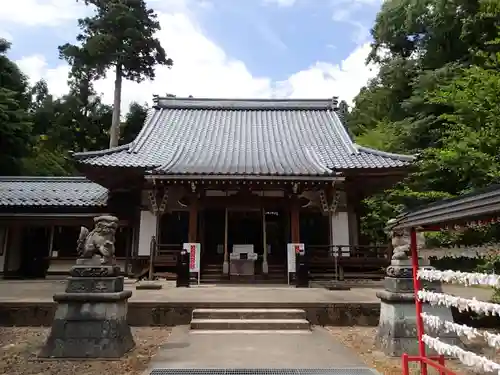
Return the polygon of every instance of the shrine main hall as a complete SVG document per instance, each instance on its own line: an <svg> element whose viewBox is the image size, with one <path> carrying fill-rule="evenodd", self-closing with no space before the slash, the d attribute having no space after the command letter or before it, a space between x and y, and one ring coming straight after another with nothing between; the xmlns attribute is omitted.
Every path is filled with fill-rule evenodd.
<svg viewBox="0 0 500 375"><path fill-rule="evenodd" d="M361 146L355 143L349 134L345 118L336 98L323 100L267 99L215 99L156 97L143 126L135 141L112 149L75 153L72 157L81 175L77 177L0 177L0 274L6 278L41 278L50 275L66 274L76 258L76 242L81 225L92 227L92 218L105 212L120 218L116 239L117 262L127 274L141 274L152 263L154 272L171 272L177 255L185 243L198 243L201 250L201 282L215 282L231 277L231 260L243 256L254 261L252 278L286 283L287 247L289 243L302 243L312 262L316 259L316 272L330 272L333 257L343 271L352 273L353 277L362 277L369 263L376 270L389 262L386 244L371 244L360 233L360 219L363 215L362 200L395 184L407 175L413 160L412 156L393 154Z"/></svg>

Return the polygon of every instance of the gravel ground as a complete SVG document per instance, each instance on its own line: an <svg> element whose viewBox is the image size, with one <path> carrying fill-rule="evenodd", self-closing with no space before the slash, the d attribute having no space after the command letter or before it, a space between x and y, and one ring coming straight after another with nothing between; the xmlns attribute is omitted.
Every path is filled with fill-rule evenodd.
<svg viewBox="0 0 500 375"><path fill-rule="evenodd" d="M377 329L376 327L328 327L328 329L334 336L338 340L350 349L354 350L365 363L372 368L375 368L380 374L387 375L401 375L401 359L388 357L383 353L377 350L374 345L374 339ZM478 375L478 373L473 371L468 367L455 360L446 360L446 366L461 375ZM479 354L479 352L491 359L499 361L500 355L492 350L486 349L480 349L476 346L471 345L463 348ZM420 375L418 363L411 363L410 375ZM429 368L428 375L439 375L439 371Z"/></svg>
<svg viewBox="0 0 500 375"><path fill-rule="evenodd" d="M64 375L68 374L83 375L101 375L105 374L138 375L142 374L151 359L155 354L160 346L165 343L170 333L170 329L165 327L132 328L133 333L136 344L136 348L122 359L114 361L97 361L89 360L85 361L41 360L36 360L36 354L43 343L50 329L34 327L24 328L6 328L0 327L0 375Z"/></svg>

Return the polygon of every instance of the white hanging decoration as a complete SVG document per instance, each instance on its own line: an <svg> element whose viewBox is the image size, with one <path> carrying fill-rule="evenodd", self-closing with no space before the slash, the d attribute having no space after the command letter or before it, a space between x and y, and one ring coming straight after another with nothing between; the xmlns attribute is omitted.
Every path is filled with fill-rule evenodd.
<svg viewBox="0 0 500 375"><path fill-rule="evenodd" d="M500 375L500 365L483 356L480 356L476 354L462 349L457 346L447 344L442 342L438 339L424 334L422 337L422 341L430 348L434 350L441 355L451 356L456 358L466 365L474 368L480 371L489 372L493 372Z"/></svg>
<svg viewBox="0 0 500 375"><path fill-rule="evenodd" d="M421 316L425 324L431 328L436 331L443 329L446 333L453 332L460 336L465 336L469 340L473 340L477 338L482 338L487 342L489 346L500 350L500 335L481 330L465 325L455 323L450 321L446 321L441 319L437 316L433 315L423 312Z"/></svg>
<svg viewBox="0 0 500 375"><path fill-rule="evenodd" d="M424 290L418 290L418 298L422 301L433 305L449 307L456 307L460 312L467 311L472 311L479 314L500 316L500 305L492 303L480 301L474 298L472 299L468 299L451 295Z"/></svg>
<svg viewBox="0 0 500 375"><path fill-rule="evenodd" d="M417 274L417 278L429 281L440 281L448 283L461 284L466 286L477 285L485 285L493 287L500 287L500 276L494 274L476 273L472 273L448 270L442 271L431 269L420 269Z"/></svg>

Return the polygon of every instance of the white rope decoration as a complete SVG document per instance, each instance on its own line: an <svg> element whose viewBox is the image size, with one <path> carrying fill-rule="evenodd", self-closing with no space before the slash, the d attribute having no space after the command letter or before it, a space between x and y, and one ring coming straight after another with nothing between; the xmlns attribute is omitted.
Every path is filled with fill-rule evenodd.
<svg viewBox="0 0 500 375"><path fill-rule="evenodd" d="M470 273L450 270L442 271L431 269L419 269L417 276L418 278L429 281L440 281L448 283L461 284L466 286L475 285L485 285L495 287L500 287L500 276L494 274L474 273Z"/></svg>
<svg viewBox="0 0 500 375"><path fill-rule="evenodd" d="M420 289L417 293L418 299L433 306L456 307L460 312L467 311L474 312L481 315L493 315L500 316L500 305L493 303L480 301L475 298L471 299ZM500 276L494 274L472 273L449 270L443 271L425 268L420 268L417 274L417 278L429 281L437 281L468 286L475 285L484 285L500 289ZM455 357L464 364L483 372L500 374L500 365L483 356L464 350L457 346L445 343L424 333L421 340L430 348L435 350L438 354ZM466 337L469 341L479 338L484 340L491 348L500 349L500 335L449 321L443 320L438 316L422 312L421 317L424 323L436 332L453 332L459 336Z"/></svg>
<svg viewBox="0 0 500 375"><path fill-rule="evenodd" d="M491 333L483 330L479 330L468 326L459 324L449 321L445 321L441 319L437 316L429 314L422 312L421 316L425 324L437 331L442 329L446 332L453 332L460 336L465 336L469 340L480 338L486 341L491 348L500 349L500 335Z"/></svg>
<svg viewBox="0 0 500 375"><path fill-rule="evenodd" d="M494 372L500 375L500 365L484 357L468 351L466 351L456 346L447 344L440 341L440 340L424 334L422 337L422 341L430 348L435 350L438 354L443 355L452 356L460 360L464 364L468 366L473 367L481 371L488 372Z"/></svg>
<svg viewBox="0 0 500 375"><path fill-rule="evenodd" d="M500 305L492 303L480 301L474 298L472 299L468 299L451 295L424 290L420 290L418 293L418 298L422 301L427 302L434 306L456 307L460 312L467 311L472 311L479 314L500 316Z"/></svg>

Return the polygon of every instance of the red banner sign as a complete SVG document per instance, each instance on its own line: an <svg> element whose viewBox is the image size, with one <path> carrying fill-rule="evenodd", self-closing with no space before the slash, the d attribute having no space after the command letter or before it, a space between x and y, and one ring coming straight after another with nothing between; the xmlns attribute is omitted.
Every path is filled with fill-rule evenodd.
<svg viewBox="0 0 500 375"><path fill-rule="evenodd" d="M196 246L194 245L190 245L190 268L191 270L196 268Z"/></svg>

